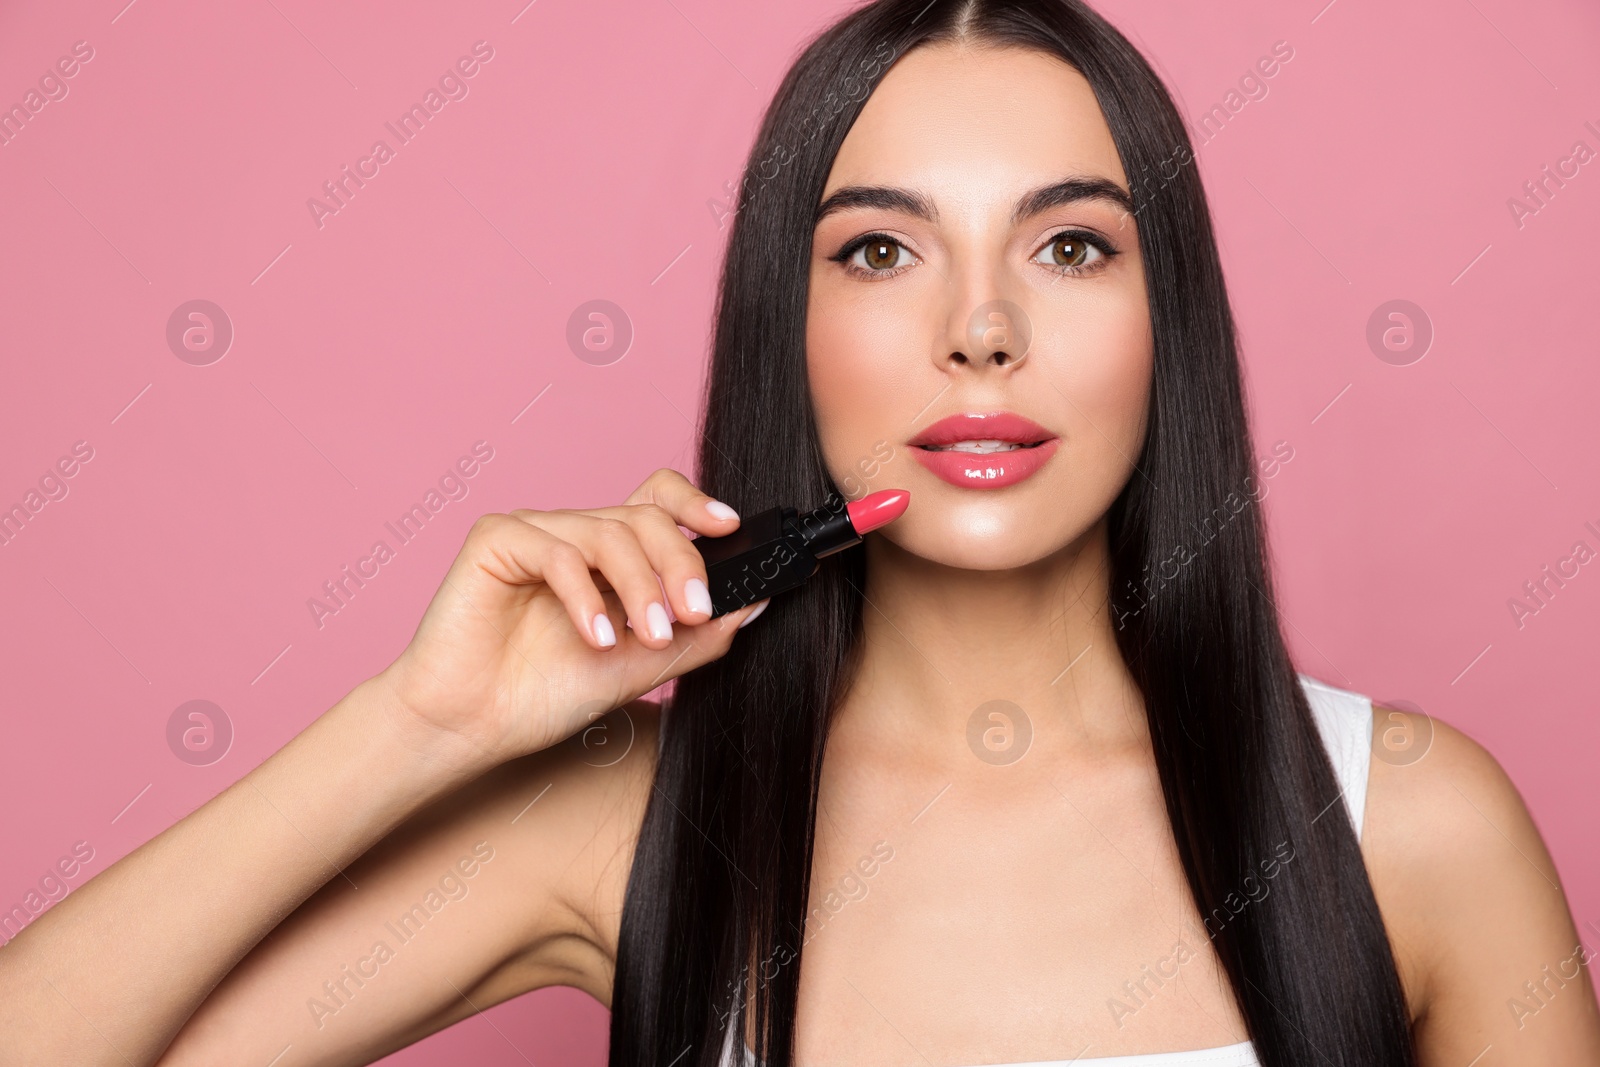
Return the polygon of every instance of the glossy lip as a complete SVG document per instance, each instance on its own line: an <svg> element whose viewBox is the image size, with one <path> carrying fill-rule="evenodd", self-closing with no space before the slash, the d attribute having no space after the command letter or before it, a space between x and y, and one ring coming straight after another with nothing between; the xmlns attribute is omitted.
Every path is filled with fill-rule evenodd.
<svg viewBox="0 0 1600 1067"><path fill-rule="evenodd" d="M953 486L971 489L997 489L1016 484L1036 473L1050 458L1061 444L1058 437L1031 420L1010 411L988 414L963 413L946 417L926 428L908 442L918 460L934 474ZM1035 447L983 455L954 451L929 451L927 445L947 445L966 440L995 440L1031 445Z"/></svg>
<svg viewBox="0 0 1600 1067"><path fill-rule="evenodd" d="M1056 435L1029 419L1011 412L998 412L990 414L962 413L949 416L934 423L907 442L909 446L947 445L966 440L998 440L1015 443L1027 444L1054 439Z"/></svg>
<svg viewBox="0 0 1600 1067"><path fill-rule="evenodd" d="M923 448L912 449L915 457L934 474L954 486L971 489L997 489L1016 484L1031 476L1048 461L1060 444L1059 438L1053 438L1035 447L992 454L987 456L953 451L929 451Z"/></svg>

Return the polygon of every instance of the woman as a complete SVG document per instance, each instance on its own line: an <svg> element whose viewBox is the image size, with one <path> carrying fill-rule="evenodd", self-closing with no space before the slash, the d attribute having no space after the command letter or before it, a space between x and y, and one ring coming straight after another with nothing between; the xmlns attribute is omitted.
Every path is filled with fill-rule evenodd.
<svg viewBox="0 0 1600 1067"><path fill-rule="evenodd" d="M1283 645L1263 557L1258 464L1251 454L1227 301L1185 127L1156 77L1122 37L1074 0L881 0L848 16L809 46L783 84L749 160L723 277L697 480L660 470L619 507L487 515L476 524L406 650L244 779L71 895L0 954L8 1063L365 1063L502 1000L553 983L583 988L613 1008L611 1063L708 1064L758 1058L770 1064L1591 1064L1600 1060L1593 986L1554 868L1514 788L1487 752L1441 723L1423 759L1367 762L1371 702L1296 674ZM792 592L712 620L701 558L685 535L725 536L755 509L907 488L911 509ZM1384 728L1427 729L1419 717L1380 707ZM676 678L667 711L638 698Z"/></svg>

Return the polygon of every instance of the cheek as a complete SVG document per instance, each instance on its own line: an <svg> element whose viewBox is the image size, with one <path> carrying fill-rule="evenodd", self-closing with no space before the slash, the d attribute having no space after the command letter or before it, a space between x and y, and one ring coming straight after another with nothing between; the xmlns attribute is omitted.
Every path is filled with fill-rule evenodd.
<svg viewBox="0 0 1600 1067"><path fill-rule="evenodd" d="M910 425L927 399L913 403L920 390L917 369L927 361L914 358L915 343L907 329L921 317L879 301L835 300L814 288L806 329L808 379L817 431L830 473L844 490L841 479L873 455L875 444L884 440L896 446L908 435Z"/></svg>
<svg viewBox="0 0 1600 1067"><path fill-rule="evenodd" d="M1109 450L1108 437L1131 458L1143 438L1153 370L1153 343L1147 306L1142 293L1104 293L1089 306L1077 308L1070 324L1052 332L1052 363L1062 369L1061 392L1072 401L1066 412L1068 420L1083 423L1077 436L1079 443L1091 446L1097 441Z"/></svg>

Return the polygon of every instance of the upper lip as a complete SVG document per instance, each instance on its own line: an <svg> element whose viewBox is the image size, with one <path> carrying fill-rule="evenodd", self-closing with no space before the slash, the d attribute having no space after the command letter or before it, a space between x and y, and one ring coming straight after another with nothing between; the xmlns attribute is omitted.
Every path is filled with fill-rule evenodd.
<svg viewBox="0 0 1600 1067"><path fill-rule="evenodd" d="M1052 439L1058 436L1033 421L1016 413L1002 411L988 414L964 413L950 415L928 426L907 443L912 447L945 446L964 441L994 440L1019 444L1035 444Z"/></svg>

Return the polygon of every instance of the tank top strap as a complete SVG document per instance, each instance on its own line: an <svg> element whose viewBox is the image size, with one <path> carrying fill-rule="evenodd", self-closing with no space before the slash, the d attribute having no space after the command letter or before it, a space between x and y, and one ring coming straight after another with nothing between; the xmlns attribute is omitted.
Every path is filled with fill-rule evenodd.
<svg viewBox="0 0 1600 1067"><path fill-rule="evenodd" d="M1343 800L1358 840L1362 833L1372 747L1372 700L1366 695L1332 686L1303 674L1298 674L1323 741L1337 775Z"/></svg>

